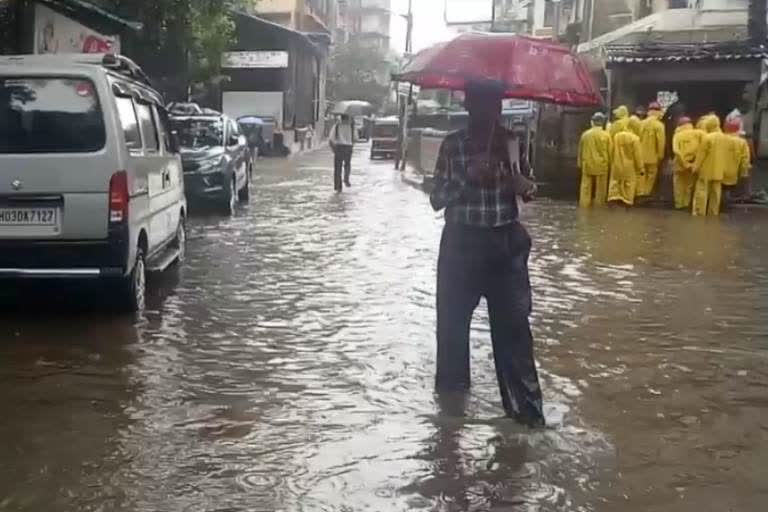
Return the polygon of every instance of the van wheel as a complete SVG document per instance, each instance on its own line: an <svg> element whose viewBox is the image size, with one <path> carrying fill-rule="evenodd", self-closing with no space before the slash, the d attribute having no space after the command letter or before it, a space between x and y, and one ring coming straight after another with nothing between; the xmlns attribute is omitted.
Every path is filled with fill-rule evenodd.
<svg viewBox="0 0 768 512"><path fill-rule="evenodd" d="M238 195L239 201L247 203L250 199L250 184L251 180L250 177L251 171L249 170L246 174L246 182L242 190L239 191Z"/></svg>
<svg viewBox="0 0 768 512"><path fill-rule="evenodd" d="M174 247L178 250L178 254L176 262L177 267L181 267L184 262L186 258L186 247L187 241L185 220L182 216L179 221L175 238L174 243Z"/></svg>
<svg viewBox="0 0 768 512"><path fill-rule="evenodd" d="M136 254L136 260L133 268L129 275L123 278L119 285L118 299L120 302L121 309L132 313L144 311L146 304L146 266L145 255L143 249L139 247Z"/></svg>

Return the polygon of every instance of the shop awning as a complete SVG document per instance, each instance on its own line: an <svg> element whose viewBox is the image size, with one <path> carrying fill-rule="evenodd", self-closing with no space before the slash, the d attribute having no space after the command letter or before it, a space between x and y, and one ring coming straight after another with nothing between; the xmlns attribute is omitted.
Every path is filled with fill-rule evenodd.
<svg viewBox="0 0 768 512"><path fill-rule="evenodd" d="M715 61L732 61L768 58L768 49L764 46L755 46L745 42L737 42L688 44L672 43L618 44L604 45L605 61L608 66L628 64L665 63Z"/></svg>
<svg viewBox="0 0 768 512"><path fill-rule="evenodd" d="M646 42L651 43L666 43L695 44L718 41L732 41L746 38L747 13L745 8L735 9L709 10L692 8L688 9L667 9L644 17L579 45L576 53L598 55L603 47L610 45L639 44Z"/></svg>
<svg viewBox="0 0 768 512"><path fill-rule="evenodd" d="M256 31L267 33L276 37L282 37L297 43L305 50L320 56L324 56L327 52L327 48L317 43L322 41L318 34L300 32L257 16L232 9L231 14L236 20L240 22Z"/></svg>

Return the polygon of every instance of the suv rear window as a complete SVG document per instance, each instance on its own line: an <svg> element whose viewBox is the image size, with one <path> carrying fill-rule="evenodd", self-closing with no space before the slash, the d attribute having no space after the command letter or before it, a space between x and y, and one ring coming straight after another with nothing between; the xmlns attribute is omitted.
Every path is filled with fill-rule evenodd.
<svg viewBox="0 0 768 512"><path fill-rule="evenodd" d="M73 153L94 152L104 148L106 136L102 112L94 84L88 79L44 77L0 77L0 153Z"/></svg>

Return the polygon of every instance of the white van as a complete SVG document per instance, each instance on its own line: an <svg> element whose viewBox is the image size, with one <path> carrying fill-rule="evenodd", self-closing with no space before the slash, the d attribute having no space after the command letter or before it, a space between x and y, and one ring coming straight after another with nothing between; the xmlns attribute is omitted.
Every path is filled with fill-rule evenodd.
<svg viewBox="0 0 768 512"><path fill-rule="evenodd" d="M85 278L109 280L119 302L133 312L144 308L147 270L161 271L184 259L186 241L185 226L186 208L181 161L169 125L161 96L149 86L145 74L129 59L112 55L60 55L0 57L0 278Z"/></svg>

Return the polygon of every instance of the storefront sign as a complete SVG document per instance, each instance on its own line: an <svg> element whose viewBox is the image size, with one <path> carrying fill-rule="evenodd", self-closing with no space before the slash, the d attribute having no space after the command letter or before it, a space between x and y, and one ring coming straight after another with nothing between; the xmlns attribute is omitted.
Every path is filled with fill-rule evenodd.
<svg viewBox="0 0 768 512"><path fill-rule="evenodd" d="M120 40L118 36L110 36L101 34L53 10L38 3L35 7L35 29L34 52L38 54L81 53L120 53Z"/></svg>
<svg viewBox="0 0 768 512"><path fill-rule="evenodd" d="M225 68L241 68L245 69L268 68L287 68L289 63L289 55L287 51L239 51L237 52L226 52L222 54L222 60L221 65Z"/></svg>
<svg viewBox="0 0 768 512"><path fill-rule="evenodd" d="M679 100L677 91L657 91L657 101L663 109L666 109L675 103Z"/></svg>

